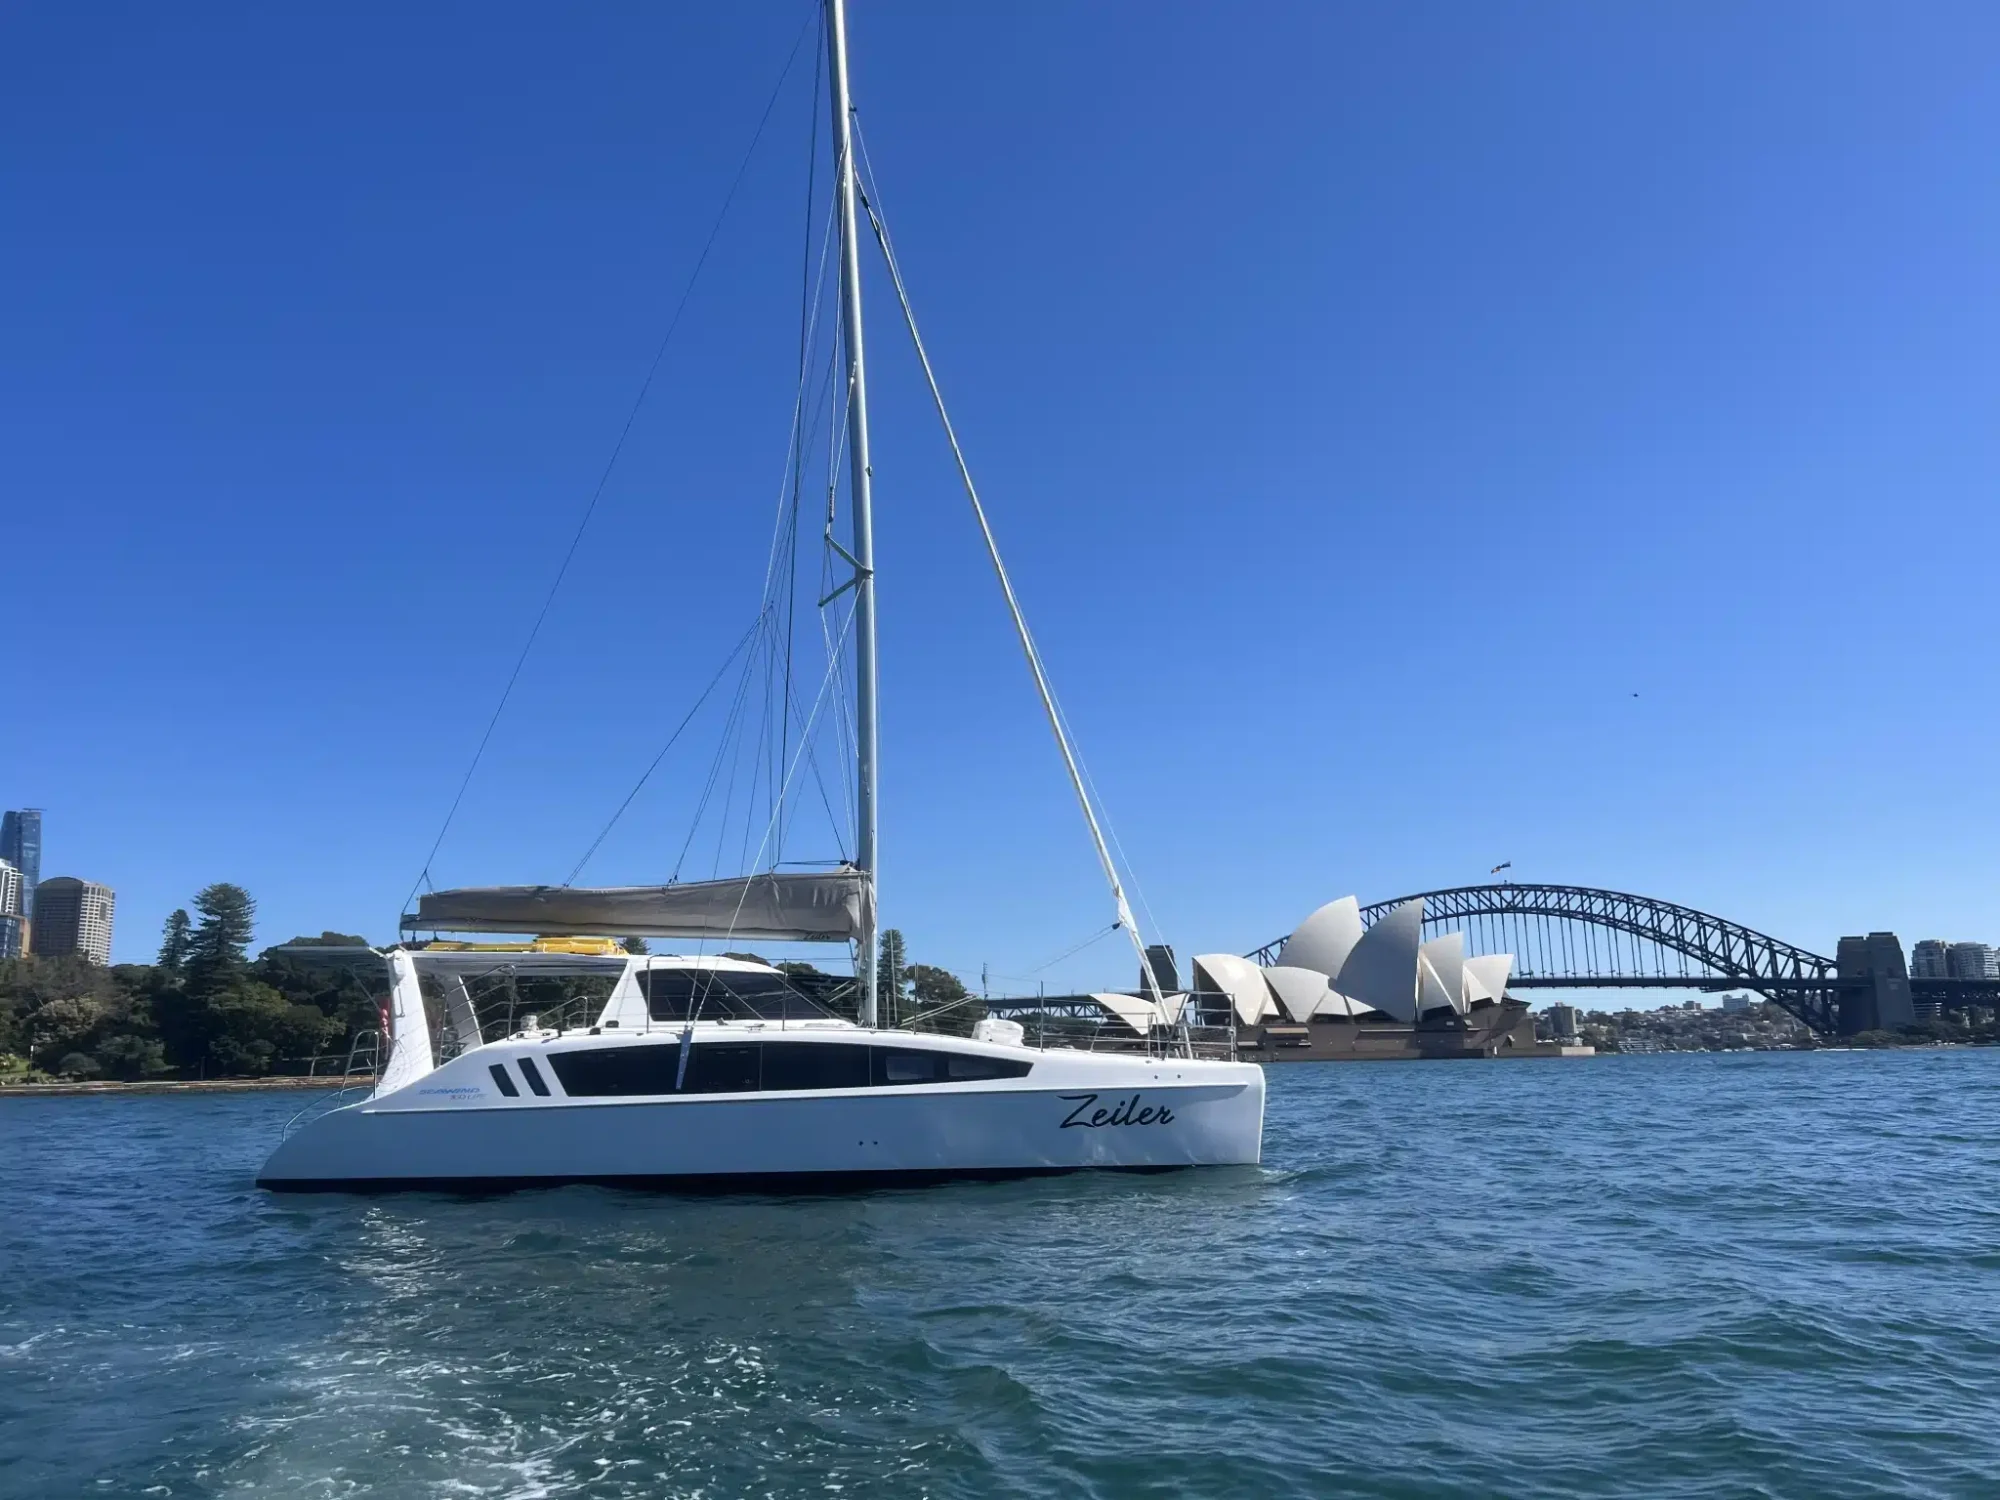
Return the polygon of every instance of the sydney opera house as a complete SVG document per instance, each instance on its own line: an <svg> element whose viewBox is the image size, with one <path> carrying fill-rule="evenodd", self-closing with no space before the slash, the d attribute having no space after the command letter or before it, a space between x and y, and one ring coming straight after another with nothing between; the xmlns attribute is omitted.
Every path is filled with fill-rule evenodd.
<svg viewBox="0 0 2000 1500"><path fill-rule="evenodd" d="M1468 956L1460 932L1423 940L1423 901L1404 902L1365 926L1357 899L1349 896L1320 907L1291 933L1271 966L1232 954L1204 954L1193 958L1193 990L1207 996L1226 996L1235 1014L1239 1048L1245 1056L1285 1060L1534 1055L1537 1051L1528 1005L1505 992L1513 961L1509 955ZM1132 997L1097 996L1122 1012L1135 1006Z"/></svg>

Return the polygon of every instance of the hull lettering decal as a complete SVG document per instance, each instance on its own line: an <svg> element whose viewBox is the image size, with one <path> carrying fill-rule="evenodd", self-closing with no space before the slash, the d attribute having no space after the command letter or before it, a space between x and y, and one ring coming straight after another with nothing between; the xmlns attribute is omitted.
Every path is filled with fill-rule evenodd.
<svg viewBox="0 0 2000 1500"><path fill-rule="evenodd" d="M1062 1122L1060 1128L1105 1128L1117 1126L1163 1125L1172 1123L1175 1118L1173 1111L1166 1105L1141 1105L1142 1095L1136 1093L1116 1100L1109 1106L1100 1105L1100 1094L1059 1094L1060 1101L1075 1103L1074 1107Z"/></svg>

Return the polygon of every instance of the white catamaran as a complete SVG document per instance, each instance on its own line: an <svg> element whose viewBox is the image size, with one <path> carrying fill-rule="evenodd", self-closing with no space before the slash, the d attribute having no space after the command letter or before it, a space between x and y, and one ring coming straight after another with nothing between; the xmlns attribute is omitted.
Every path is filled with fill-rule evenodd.
<svg viewBox="0 0 2000 1500"><path fill-rule="evenodd" d="M843 0L825 0L850 498L854 652L855 858L837 869L641 887L506 886L428 892L403 922L410 932L542 934L535 945L401 944L381 953L389 972L388 1049L368 1098L321 1113L287 1134L257 1179L269 1189L474 1188L583 1181L686 1186L798 1187L1114 1168L1145 1170L1259 1161L1265 1081L1258 1065L1197 1054L1182 998L1162 994L1045 676L948 418L879 217L867 208L1027 661L1110 887L1117 918L1140 957L1147 1043L1139 1052L1028 1044L1018 1022L983 1019L969 1038L878 1026L876 617L855 166ZM580 940L606 933L699 943L840 941L855 951L858 1023L830 1014L777 967L736 957L639 955ZM609 996L586 1025L545 1028L535 1016L482 1025L467 980L501 971L524 977L599 975L613 981ZM435 1043L422 996L425 977L444 995L443 1038Z"/></svg>

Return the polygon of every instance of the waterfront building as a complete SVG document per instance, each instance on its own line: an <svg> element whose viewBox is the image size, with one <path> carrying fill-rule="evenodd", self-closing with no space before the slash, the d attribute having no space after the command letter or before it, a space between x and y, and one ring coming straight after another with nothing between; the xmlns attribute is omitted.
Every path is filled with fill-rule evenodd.
<svg viewBox="0 0 2000 1500"><path fill-rule="evenodd" d="M1947 977L1955 979L1981 979L2000 978L2000 955L1988 945L1980 942L1966 941L1950 943L1947 955Z"/></svg>
<svg viewBox="0 0 2000 1500"><path fill-rule="evenodd" d="M19 871L23 885L22 916L30 924L34 916L34 902L40 881L43 836L41 809L8 810L0 816L0 857Z"/></svg>
<svg viewBox="0 0 2000 1500"><path fill-rule="evenodd" d="M1551 1035L1559 1042L1573 1042L1578 1038L1581 1014L1575 1006L1565 1003L1550 1005L1547 1012Z"/></svg>
<svg viewBox="0 0 2000 1500"><path fill-rule="evenodd" d="M1462 932L1423 940L1424 903L1420 897L1393 907L1366 925L1352 896L1320 906L1286 939L1271 967L1226 952L1197 955L1191 960L1194 991L1224 999L1235 1013L1238 1046L1243 1055L1265 1061L1572 1055L1584 1050L1537 1048L1534 1017L1526 1003L1505 993L1513 958L1509 955L1467 955ZM1152 1008L1132 997L1097 995L1089 997L1138 1030L1173 1024L1174 1016L1144 1014Z"/></svg>
<svg viewBox="0 0 2000 1500"><path fill-rule="evenodd" d="M1949 942L1941 939L1918 940L1912 949L1909 968L1911 978L1941 979L1948 977L1948 956Z"/></svg>
<svg viewBox="0 0 2000 1500"><path fill-rule="evenodd" d="M0 960L20 957L24 950L23 880L17 867L4 858L0 858Z"/></svg>
<svg viewBox="0 0 2000 1500"><path fill-rule="evenodd" d="M35 893L33 951L38 958L80 954L97 963L110 964L114 895L110 887L72 877L55 877L41 883Z"/></svg>

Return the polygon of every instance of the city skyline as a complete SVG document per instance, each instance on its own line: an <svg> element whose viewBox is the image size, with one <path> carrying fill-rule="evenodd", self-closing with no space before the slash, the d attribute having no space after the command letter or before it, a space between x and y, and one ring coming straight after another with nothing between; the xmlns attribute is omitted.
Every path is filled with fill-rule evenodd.
<svg viewBox="0 0 2000 1500"><path fill-rule="evenodd" d="M10 912L0 903L0 956L17 956L24 948L32 919L35 892L41 878L42 834L42 809L29 807L0 812L0 859L17 872L17 909Z"/></svg>
<svg viewBox="0 0 2000 1500"><path fill-rule="evenodd" d="M24 914L24 883L21 872L7 859L0 857L0 959L19 957L23 951L25 919Z"/></svg>
<svg viewBox="0 0 2000 1500"><path fill-rule="evenodd" d="M22 808L0 812L0 959L28 956L56 957L79 953L103 965L113 961L115 891L108 885L74 876L39 878L45 852L44 808Z"/></svg>
<svg viewBox="0 0 2000 1500"><path fill-rule="evenodd" d="M30 951L34 956L53 958L78 955L105 966L111 962L115 895L110 888L99 883L65 876L44 880L38 888Z"/></svg>

